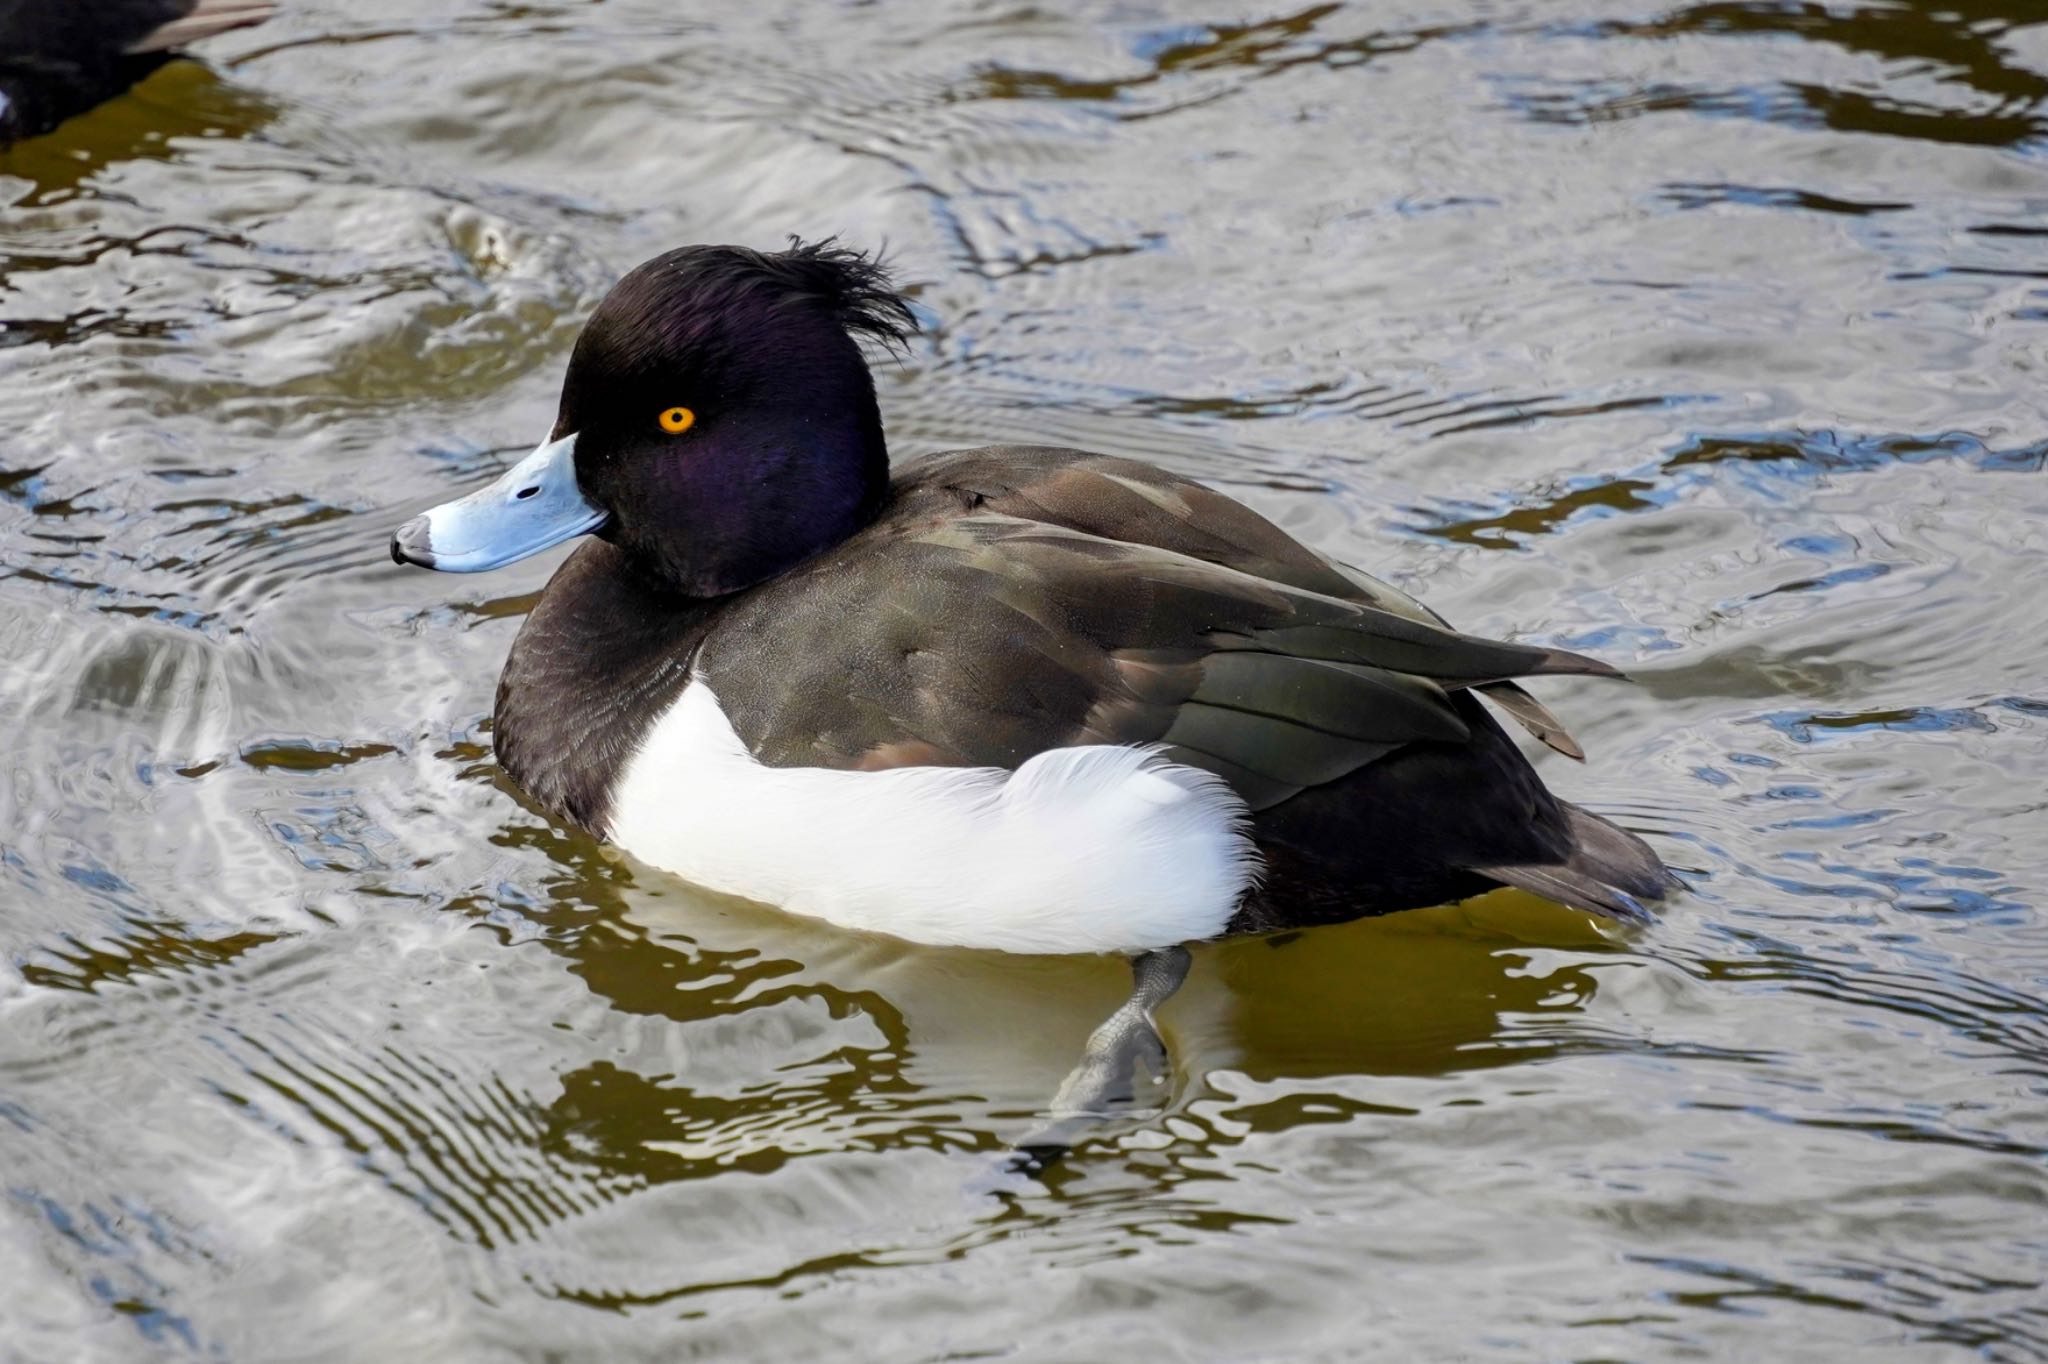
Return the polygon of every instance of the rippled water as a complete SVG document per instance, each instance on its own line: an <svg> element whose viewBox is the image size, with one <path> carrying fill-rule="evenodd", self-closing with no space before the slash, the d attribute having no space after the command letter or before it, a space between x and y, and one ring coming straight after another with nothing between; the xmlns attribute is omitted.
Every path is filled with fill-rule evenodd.
<svg viewBox="0 0 2048 1364"><path fill-rule="evenodd" d="M0 1354L12 1359L806 1359L2048 1359L2048 794L2048 11L2036 0L1455 0L1241 9L1212 5L607 4L294 0L283 17L0 159L0 946ZM701 896L538 818L491 765L487 721L496 669L550 562L471 580L397 569L383 548L395 522L500 468L547 427L568 342L612 277L687 240L773 244L790 232L890 243L930 334L881 384L899 454L1021 437L1148 457L1223 484L1313 542L1414 588L1466 629L1559 641L1624 663L1640 684L1547 683L1594 762L1539 760L1554 785L1646 832L1692 883L1655 929L1623 935L1515 896L1205 951L1162 1019L1180 1071L1168 1112L1100 1133L1037 1182L987 1180L1126 987L1117 962L914 951Z"/></svg>

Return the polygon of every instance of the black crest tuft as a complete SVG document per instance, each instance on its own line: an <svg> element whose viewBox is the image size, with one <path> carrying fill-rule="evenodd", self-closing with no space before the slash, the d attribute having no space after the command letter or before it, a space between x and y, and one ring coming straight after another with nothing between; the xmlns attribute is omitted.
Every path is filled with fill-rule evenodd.
<svg viewBox="0 0 2048 1364"><path fill-rule="evenodd" d="M582 429L622 402L630 388L637 403L657 389L675 402L694 397L728 408L745 401L787 402L841 383L872 405L872 382L858 349L863 340L902 352L916 329L915 317L880 261L828 238L811 244L792 238L789 250L771 253L734 245L695 245L677 248L642 263L619 281L598 306L575 344L559 417L564 431Z"/></svg>
<svg viewBox="0 0 2048 1364"><path fill-rule="evenodd" d="M827 308L850 334L867 337L892 350L904 350L918 329L914 314L895 286L886 265L877 257L839 244L835 236L808 244L792 234L788 251L759 257L763 272L792 295L813 299Z"/></svg>
<svg viewBox="0 0 2048 1364"><path fill-rule="evenodd" d="M823 313L856 339L865 338L900 353L917 330L915 317L879 259L839 244L835 237L808 244L792 235L788 250L774 254L738 246L690 246L667 252L633 271L601 306L599 314L618 313L605 321L626 333L655 332L700 352L725 349L735 339L704 328L706 319L733 320L747 301L779 311L789 309ZM678 314L674 305L679 292L692 305Z"/></svg>

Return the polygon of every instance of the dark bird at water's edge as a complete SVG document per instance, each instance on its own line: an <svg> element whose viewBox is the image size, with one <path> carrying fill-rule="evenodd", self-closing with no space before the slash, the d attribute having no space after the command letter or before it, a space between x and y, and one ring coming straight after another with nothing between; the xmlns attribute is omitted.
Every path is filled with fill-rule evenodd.
<svg viewBox="0 0 2048 1364"><path fill-rule="evenodd" d="M1515 886L1611 918L1636 921L1675 881L1642 839L1551 794L1488 709L1494 706L1556 750L1581 756L1560 722L1513 679L1552 674L1616 675L1609 665L1565 650L1464 636L1406 594L1309 549L1242 504L1192 480L1131 460L1043 446L1006 445L934 455L891 471L862 339L901 345L913 317L876 262L828 242L769 255L735 247L683 247L640 266L613 288L577 339L549 439L492 485L406 522L391 544L398 561L460 572L487 570L585 533L522 625L498 684L494 736L499 762L544 809L697 884L853 927L927 943L1041 953L1135 952L1138 993L1098 1034L1070 1089L1089 1097L1159 1047L1148 1011L1181 982L1187 942L1346 920Z"/></svg>
<svg viewBox="0 0 2048 1364"><path fill-rule="evenodd" d="M227 30L259 23L275 14L273 0L0 0L0 146L50 131L61 122L123 92L177 54L177 49Z"/></svg>

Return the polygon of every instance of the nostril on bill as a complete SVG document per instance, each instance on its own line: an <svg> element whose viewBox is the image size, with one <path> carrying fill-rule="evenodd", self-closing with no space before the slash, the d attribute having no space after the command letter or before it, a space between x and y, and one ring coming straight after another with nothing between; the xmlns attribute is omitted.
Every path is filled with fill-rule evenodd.
<svg viewBox="0 0 2048 1364"><path fill-rule="evenodd" d="M515 496L516 500L524 500L532 497L536 495L540 492L540 488L537 485L533 486L528 486L519 490Z"/></svg>

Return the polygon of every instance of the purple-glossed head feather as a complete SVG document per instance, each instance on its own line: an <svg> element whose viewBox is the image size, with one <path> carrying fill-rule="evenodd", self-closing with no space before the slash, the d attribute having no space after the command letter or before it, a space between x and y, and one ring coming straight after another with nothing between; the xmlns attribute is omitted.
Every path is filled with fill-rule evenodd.
<svg viewBox="0 0 2048 1364"><path fill-rule="evenodd" d="M858 337L901 348L915 329L914 317L878 262L829 240L809 245L793 239L789 251L771 254L735 247L689 247L666 253L628 273L602 302L576 344L565 382L554 437L576 436L575 474L584 494L611 514L604 531L648 574L676 591L703 597L735 591L774 575L851 534L873 516L886 489L889 466L874 388ZM686 430L671 431L662 417L679 409L689 415Z"/></svg>

